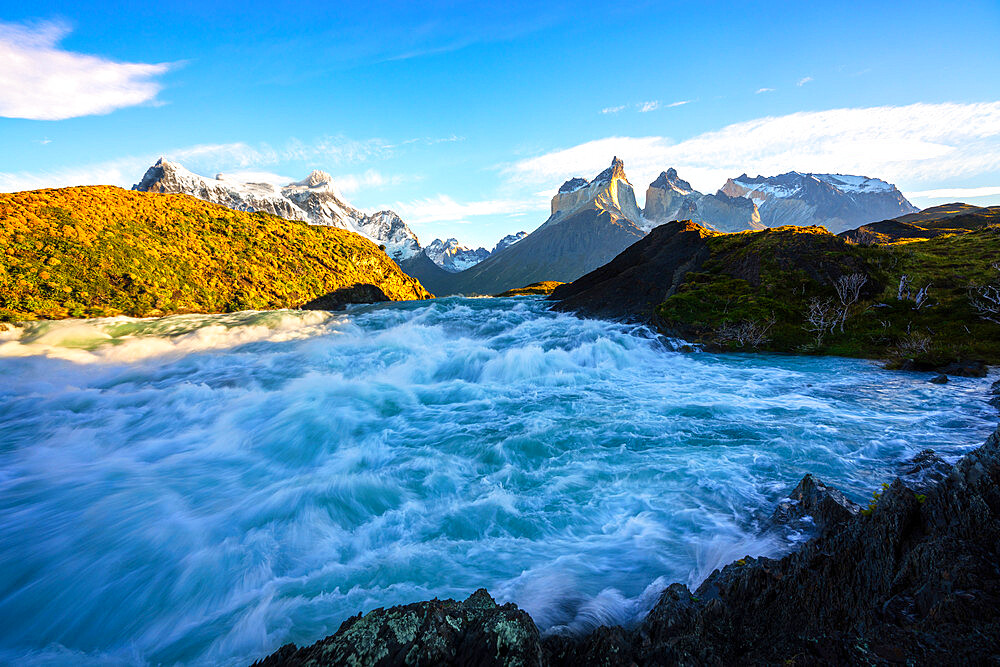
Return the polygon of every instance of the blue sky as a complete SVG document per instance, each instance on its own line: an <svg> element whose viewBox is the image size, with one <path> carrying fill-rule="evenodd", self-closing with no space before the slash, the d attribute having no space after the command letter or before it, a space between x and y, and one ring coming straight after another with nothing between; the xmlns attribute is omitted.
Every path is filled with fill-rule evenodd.
<svg viewBox="0 0 1000 667"><path fill-rule="evenodd" d="M772 175L787 170L857 173L893 181L920 207L958 200L987 205L1000 202L1000 2L930 3L670 3L305 3L276 9L271 3L0 2L0 191L98 182L130 186L160 154L207 176L220 172L276 181L298 179L316 167L332 173L345 197L357 207L397 209L423 242L447 236L490 248L504 233L535 228L546 218L550 194L570 175L592 176L619 154L642 203L647 183L670 165L702 191L714 191L739 173Z"/></svg>

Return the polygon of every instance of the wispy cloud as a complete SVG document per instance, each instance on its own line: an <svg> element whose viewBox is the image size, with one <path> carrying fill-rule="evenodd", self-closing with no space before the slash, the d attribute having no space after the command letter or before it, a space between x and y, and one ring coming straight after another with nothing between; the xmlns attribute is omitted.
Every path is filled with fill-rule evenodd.
<svg viewBox="0 0 1000 667"><path fill-rule="evenodd" d="M567 178L578 175L589 176L604 168L613 154L623 159L633 184L649 183L660 171L670 166L678 167L683 177L705 192L720 187L725 179L745 172L771 175L791 170L861 174L889 179L897 183L911 185L1000 171L1000 102L969 104L948 103L837 109L761 118L734 124L678 142L662 136L602 138L514 163L504 169L512 184L548 191Z"/></svg>
<svg viewBox="0 0 1000 667"><path fill-rule="evenodd" d="M973 198L995 196L1000 196L1000 186L985 186L987 187L967 188L945 188L911 192L907 195L916 198L939 199L947 199L960 200L969 198Z"/></svg>
<svg viewBox="0 0 1000 667"><path fill-rule="evenodd" d="M627 108L627 105L619 105L621 106L608 107L604 108L599 112L602 114L616 114L623 110Z"/></svg>
<svg viewBox="0 0 1000 667"><path fill-rule="evenodd" d="M796 85L799 87L801 87L813 81L813 79L811 76L807 76L802 78L798 81Z"/></svg>
<svg viewBox="0 0 1000 667"><path fill-rule="evenodd" d="M659 101L649 101L640 104L638 109L640 113L644 113L652 111L657 109L661 106Z"/></svg>
<svg viewBox="0 0 1000 667"><path fill-rule="evenodd" d="M353 165L392 154L392 148L380 139L361 141L338 137L327 137L308 143L293 139L278 148L266 144L252 145L240 142L220 144L204 144L167 150L160 153L124 157L88 164L31 172L0 172L0 191L10 191L79 185L104 184L128 187L139 181L147 168L161 156L179 163L198 174L212 176L222 171L236 178L235 174L256 174L261 182L287 183L284 177L259 169L291 161L306 162L329 171L341 164ZM346 175L344 183L337 186L346 192L353 192L366 187L376 187L380 185L372 174Z"/></svg>
<svg viewBox="0 0 1000 667"><path fill-rule="evenodd" d="M758 89L755 93L756 94L760 94L769 92L773 92L776 90L773 88L767 87L763 87Z"/></svg>
<svg viewBox="0 0 1000 667"><path fill-rule="evenodd" d="M544 195L528 199L496 199L464 202L460 202L447 195L439 194L433 197L404 202L397 202L393 207L407 222L417 224L439 222L467 222L470 217L501 215L516 215L546 207L548 203L548 196Z"/></svg>
<svg viewBox="0 0 1000 667"><path fill-rule="evenodd" d="M59 120L88 115L105 114L120 108L154 102L162 86L154 79L168 71L170 64L149 64L117 62L96 56L61 50L57 44L71 31L64 23L49 22L32 25L0 23L0 108L0 116L36 120Z"/></svg>

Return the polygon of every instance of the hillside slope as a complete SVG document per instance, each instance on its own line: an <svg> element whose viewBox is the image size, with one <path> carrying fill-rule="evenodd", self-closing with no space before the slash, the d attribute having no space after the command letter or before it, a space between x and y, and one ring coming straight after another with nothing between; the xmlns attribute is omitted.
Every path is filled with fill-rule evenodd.
<svg viewBox="0 0 1000 667"><path fill-rule="evenodd" d="M391 300L423 299L430 296L417 280L404 273L378 246L351 231L284 220L269 214L240 212L185 195L133 192L110 186L89 186L0 194L0 320L128 315L141 317L183 312L213 313L240 310L298 307L320 297L358 286L373 285Z"/></svg>
<svg viewBox="0 0 1000 667"><path fill-rule="evenodd" d="M607 262L645 234L640 225L642 216L635 202L634 192L626 177L622 161L615 157L610 166L590 181L582 178L571 179L563 184L551 201L551 214L543 224L519 241L495 252L482 262L464 271L443 278L442 288L435 294L494 294L533 283L547 281L568 282ZM413 266L415 272L432 280L442 277Z"/></svg>
<svg viewBox="0 0 1000 667"><path fill-rule="evenodd" d="M1000 313L989 318L976 308L975 296L982 291L1000 290L1000 226L893 245L860 246L833 235L820 227L785 227L729 234L715 233L689 221L663 224L608 264L553 292L554 308L588 315L644 321L671 335L732 350L755 349L788 352L808 352L894 359L915 368L930 368L961 359L1000 364ZM853 297L846 284L854 281Z"/></svg>

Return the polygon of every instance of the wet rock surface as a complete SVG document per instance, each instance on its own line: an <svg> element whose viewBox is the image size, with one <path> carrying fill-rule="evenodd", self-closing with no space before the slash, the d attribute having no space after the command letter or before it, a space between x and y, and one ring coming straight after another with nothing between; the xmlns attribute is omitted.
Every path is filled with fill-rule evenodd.
<svg viewBox="0 0 1000 667"><path fill-rule="evenodd" d="M463 602L452 600L435 600L376 610L347 619L335 634L308 647L298 648L290 644L261 661L254 663L256 667L297 667L335 665L500 665L515 667L543 664L539 633L529 615L512 604L497 605L485 589L479 589Z"/></svg>
<svg viewBox="0 0 1000 667"><path fill-rule="evenodd" d="M347 620L336 634L302 650L288 645L258 664L262 667L285 665L493 664L514 665L685 665L1000 664L1000 427L985 444L949 466L928 449L915 456L877 498L871 510L862 511L836 491L808 474L771 517L778 526L810 515L822 530L799 550L781 559L745 557L713 573L693 592L680 583L670 585L638 627L601 627L585 636L554 635L541 639L529 616L512 605L497 606L483 589L462 603L436 600L374 612Z"/></svg>
<svg viewBox="0 0 1000 667"><path fill-rule="evenodd" d="M303 310L344 310L348 304L361 304L385 302L391 300L378 285L368 284L356 284L349 287L345 287L312 300L302 306Z"/></svg>
<svg viewBox="0 0 1000 667"><path fill-rule="evenodd" d="M860 512L861 508L838 490L825 484L811 475L807 473L787 498L780 501L774 513L767 523L767 527L787 526L797 528L803 532L819 534L854 517Z"/></svg>

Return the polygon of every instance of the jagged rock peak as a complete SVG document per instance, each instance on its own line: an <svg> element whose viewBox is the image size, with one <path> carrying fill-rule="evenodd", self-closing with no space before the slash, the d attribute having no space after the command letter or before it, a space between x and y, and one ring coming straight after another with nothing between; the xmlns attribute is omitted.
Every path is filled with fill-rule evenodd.
<svg viewBox="0 0 1000 667"><path fill-rule="evenodd" d="M567 193L575 191L583 187L586 187L589 183L585 178L575 177L566 181L559 189L559 193Z"/></svg>
<svg viewBox="0 0 1000 667"><path fill-rule="evenodd" d="M672 167L663 172L651 183L649 187L663 189L672 189L681 191L685 194L695 192L689 182L679 178L676 169Z"/></svg>
<svg viewBox="0 0 1000 667"><path fill-rule="evenodd" d="M628 182L625 174L623 161L615 156L612 161L611 166L599 174L592 182L609 183L616 178Z"/></svg>

